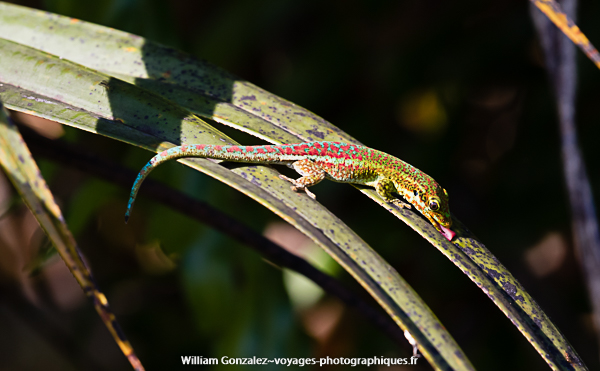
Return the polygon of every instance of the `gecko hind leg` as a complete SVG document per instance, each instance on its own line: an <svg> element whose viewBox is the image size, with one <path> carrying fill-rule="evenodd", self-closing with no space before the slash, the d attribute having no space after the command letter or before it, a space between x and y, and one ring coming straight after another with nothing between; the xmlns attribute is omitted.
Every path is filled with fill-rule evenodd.
<svg viewBox="0 0 600 371"><path fill-rule="evenodd" d="M316 199L316 196L307 188L317 184L325 178L325 172L315 163L308 159L292 162L290 167L294 168L302 177L295 179L290 178L284 175L278 176L282 179L292 183L291 189L294 191L304 191L310 198Z"/></svg>
<svg viewBox="0 0 600 371"><path fill-rule="evenodd" d="M394 197L392 193L397 191L396 187L390 179L385 178L378 181L375 186L376 191L382 198L388 202L392 203L401 208L411 209L411 205L400 200Z"/></svg>

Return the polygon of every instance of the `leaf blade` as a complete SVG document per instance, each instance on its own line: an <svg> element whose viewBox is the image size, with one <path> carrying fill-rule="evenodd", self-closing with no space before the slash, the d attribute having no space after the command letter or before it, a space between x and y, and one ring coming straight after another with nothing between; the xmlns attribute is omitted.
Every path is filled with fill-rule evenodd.
<svg viewBox="0 0 600 371"><path fill-rule="evenodd" d="M578 26L566 15L559 3L554 0L530 0L533 5L546 15L561 31L565 35L576 45L580 48L585 55L600 69L600 53L588 39L580 30Z"/></svg>
<svg viewBox="0 0 600 371"><path fill-rule="evenodd" d="M121 329L109 306L105 296L96 285L89 270L83 261L75 240L67 227L59 207L56 203L27 147L15 126L10 122L1 102L0 103L0 164L11 181L22 197L24 201L54 245L56 249L87 296L91 299L96 310L115 341L134 369L140 371L144 369L133 348Z"/></svg>
<svg viewBox="0 0 600 371"><path fill-rule="evenodd" d="M250 196L291 223L314 240L344 266L367 289L402 328L409 331L420 342L422 351L429 361L439 369L456 369L469 370L473 367L452 338L418 296L384 260L333 215L309 198L291 191L288 183L280 179L273 169L263 166L244 166L230 171L209 160L201 159L190 159L182 162L214 177ZM126 101L128 105L147 105L146 98L150 99L153 112L167 112L171 129L179 121L189 126L185 136L171 130L157 130L155 122L147 122L133 110L129 109L116 112L110 99L94 99L88 101L82 97L70 97L70 94L82 94L81 89L72 91L59 85L47 96L37 95L26 88L36 89L41 84L36 73L24 73L19 88L7 82L16 82L16 78L7 75L1 64L34 71L47 65L36 61L50 59L54 65L49 73L62 73L78 79L79 86L93 86L98 89L105 75L86 69L79 70L74 63L38 53L32 50L24 50L22 45L0 40L0 52L4 63L0 63L0 81L5 81L0 96L11 103L9 107L23 111L41 111L48 118L131 143L156 152L161 151L192 137L202 143L234 143L204 122L179 109L173 108L171 102L152 96L147 92L114 79L109 79L107 94ZM377 266L377 269L368 270L364 266ZM360 250L360 254L352 252L351 247ZM15 48L19 53L6 52ZM75 121L71 122L74 112L77 117ZM34 99L23 99L23 95ZM67 79L62 82L66 84L71 80ZM79 104L84 107L77 107L72 104Z"/></svg>

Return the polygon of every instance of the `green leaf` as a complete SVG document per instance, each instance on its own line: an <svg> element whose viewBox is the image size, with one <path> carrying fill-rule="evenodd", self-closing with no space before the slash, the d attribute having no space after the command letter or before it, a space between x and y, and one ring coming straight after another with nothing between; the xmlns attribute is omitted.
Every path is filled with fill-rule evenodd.
<svg viewBox="0 0 600 371"><path fill-rule="evenodd" d="M231 144L236 143L190 113L171 102L147 91L73 63L0 38L0 98L6 101L7 107L70 125L158 152L183 142ZM229 170L212 161L204 159L185 159L179 161L225 183L256 200L310 237L358 280L376 299L403 330L408 330L419 343L421 351L436 368L470 370L471 364L452 338L410 286L375 252L358 236L321 205L308 197L292 191L288 183L280 179L276 171L266 166L243 166Z"/></svg>
<svg viewBox="0 0 600 371"><path fill-rule="evenodd" d="M272 142L287 143L299 138L310 140L340 140L358 144L356 140L321 118L298 106L261 89L246 81L241 81L227 72L206 62L176 50L125 32L58 15L8 4L0 3L0 37L44 51L105 73L114 77L136 83L144 88L166 96L182 106L203 116L228 124ZM264 126L266 121L271 123L267 131Z"/></svg>
<svg viewBox="0 0 600 371"><path fill-rule="evenodd" d="M232 126L273 143L327 140L359 143L323 119L296 105L269 93L245 81L241 81L216 67L175 50L123 32L54 15L6 5L0 8L0 36L59 55L95 69L102 70L114 77L121 78L162 96L206 118ZM412 210L399 209L384 202L373 190L361 188L362 192L402 220L434 245L477 284L513 322L553 369L586 369L567 341L518 283L497 261L493 255L455 219L454 224L459 236L452 244ZM299 211L303 220L339 246L345 246L343 241L337 240L339 232L329 235L310 201L300 204L283 189L274 190L267 186L267 192ZM378 292L369 280L383 282L376 277L366 278L357 278L368 290ZM387 264L374 265L377 275L386 276ZM336 255L336 251L323 242L319 244L339 260L346 254ZM361 256L355 256L350 252L351 262L343 266L348 269L361 260ZM394 318L394 304L387 304L385 300L382 304ZM265 202L258 196L251 196L280 215L271 204ZM368 246L361 244L357 251L369 255ZM261 179L261 188L270 182L269 177ZM313 238L306 228L293 224ZM229 184L245 191L230 180Z"/></svg>
<svg viewBox="0 0 600 371"><path fill-rule="evenodd" d="M31 211L84 291L92 300L95 308L121 350L136 370L144 369L118 324L114 315L111 311L105 296L97 287L90 272L83 261L75 240L67 226L60 210L40 173L36 164L16 127L9 121L7 113L0 101L0 164L28 207Z"/></svg>

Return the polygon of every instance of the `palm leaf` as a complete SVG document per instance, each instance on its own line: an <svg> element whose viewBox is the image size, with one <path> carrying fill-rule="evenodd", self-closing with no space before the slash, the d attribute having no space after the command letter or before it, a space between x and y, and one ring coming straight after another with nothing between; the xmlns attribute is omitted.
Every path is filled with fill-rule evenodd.
<svg viewBox="0 0 600 371"><path fill-rule="evenodd" d="M580 30L578 26L565 13L559 3L554 0L530 0L532 4L547 16L549 20L555 24L560 30L566 36L583 51L586 56L600 69L600 54L594 46Z"/></svg>
<svg viewBox="0 0 600 371"><path fill-rule="evenodd" d="M232 126L273 143L294 142L314 140L333 140L357 143L357 141L321 118L304 109L267 92L245 81L241 81L216 67L175 50L123 32L59 16L6 5L0 16L0 36L77 62L91 68L103 71L114 78L122 79L168 99L203 117ZM455 220L460 237L451 244L418 215L409 210L400 210L383 202L375 192L369 189L359 189L409 225L436 247L476 283L511 320L549 364L554 369L586 369L567 341L515 279L484 246ZM285 194L284 183L275 191L269 187L270 181L277 182L274 178L246 178L259 180L262 187L279 200L284 199L287 206L292 203L305 222L318 229L322 227L309 199L298 205L297 195ZM155 151L179 143L171 138L162 138L148 141L148 148ZM336 255L335 249L321 241L321 245L344 266L343 257L349 258L346 253ZM276 210L271 201L252 195L254 189L246 193L272 210ZM245 191L234 182L216 174L210 174L238 189ZM141 143L123 137L113 136L137 145ZM355 263L361 259L352 252L349 257ZM324 229L326 238L335 238L339 233L329 234ZM336 240L334 244L339 247L348 242ZM103 126L95 132L107 135ZM25 110L14 102L12 108ZM311 234L293 222L295 226L307 234ZM237 173L248 174L247 167ZM370 286L361 278L357 278L363 285ZM124 120L125 125L130 125L131 121Z"/></svg>
<svg viewBox="0 0 600 371"><path fill-rule="evenodd" d="M0 164L28 207L31 211L86 294L92 301L95 308L114 339L135 370L144 370L131 345L123 333L110 308L105 296L96 285L89 270L83 261L75 240L67 227L60 209L56 203L27 147L17 129L10 121L6 111L0 101Z"/></svg>
<svg viewBox="0 0 600 371"><path fill-rule="evenodd" d="M8 40L0 40L0 80L4 84L0 89L0 98L6 102L7 107L70 125L158 152L182 142L231 144L235 142L187 111L165 99L117 79ZM359 237L334 216L314 200L291 191L288 183L279 179L277 171L265 166L244 166L229 170L212 161L203 159L188 159L180 161L235 188L256 200L299 229L327 251L369 291L403 330L408 330L419 343L424 356L438 369L473 369L458 346L423 302L403 279Z"/></svg>

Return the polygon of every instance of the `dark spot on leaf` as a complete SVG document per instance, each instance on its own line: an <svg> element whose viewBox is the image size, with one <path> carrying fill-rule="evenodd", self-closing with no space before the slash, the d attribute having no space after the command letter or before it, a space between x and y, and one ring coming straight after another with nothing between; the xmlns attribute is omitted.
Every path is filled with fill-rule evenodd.
<svg viewBox="0 0 600 371"><path fill-rule="evenodd" d="M476 254L476 252L471 248L467 246L463 246L465 247L461 247L461 249L463 252L469 256L477 255Z"/></svg>
<svg viewBox="0 0 600 371"><path fill-rule="evenodd" d="M495 279L498 279L502 277L502 274L492 269L491 269L487 272L489 276Z"/></svg>
<svg viewBox="0 0 600 371"><path fill-rule="evenodd" d="M321 132L317 130L308 130L305 132L316 137L322 140L325 138L325 133Z"/></svg>
<svg viewBox="0 0 600 371"><path fill-rule="evenodd" d="M514 299L512 300L518 301L522 301L523 297L519 295L517 295L517 290L516 286L508 282L504 282L502 286L506 293Z"/></svg>

